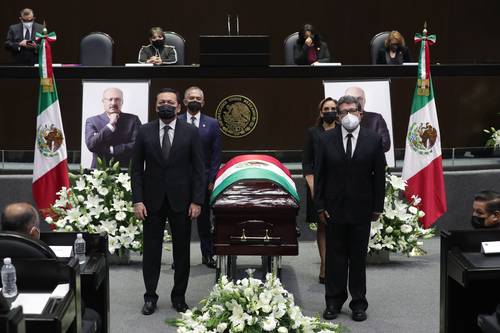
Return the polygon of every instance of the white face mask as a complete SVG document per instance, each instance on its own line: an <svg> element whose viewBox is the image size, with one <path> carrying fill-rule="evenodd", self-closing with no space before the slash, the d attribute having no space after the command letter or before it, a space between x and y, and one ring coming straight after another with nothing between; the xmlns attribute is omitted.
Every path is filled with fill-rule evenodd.
<svg viewBox="0 0 500 333"><path fill-rule="evenodd" d="M350 113L347 114L347 115L342 118L341 123L344 128L349 131L351 131L355 130L358 126L360 122L360 118Z"/></svg>
<svg viewBox="0 0 500 333"><path fill-rule="evenodd" d="M31 29L33 25L33 21L29 22L23 22L24 27L27 29L31 30Z"/></svg>

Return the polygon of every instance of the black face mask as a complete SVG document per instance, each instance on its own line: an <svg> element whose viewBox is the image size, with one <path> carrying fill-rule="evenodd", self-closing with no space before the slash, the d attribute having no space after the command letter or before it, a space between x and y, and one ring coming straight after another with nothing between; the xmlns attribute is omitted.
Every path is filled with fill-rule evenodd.
<svg viewBox="0 0 500 333"><path fill-rule="evenodd" d="M173 106L168 104L164 104L157 107L158 113L159 118L164 119L169 119L174 117L176 113L176 107Z"/></svg>
<svg viewBox="0 0 500 333"><path fill-rule="evenodd" d="M472 216L471 219L471 223L474 228L485 228L485 218L483 218L476 216Z"/></svg>
<svg viewBox="0 0 500 333"><path fill-rule="evenodd" d="M399 49L399 45L397 44L390 44L390 49L394 52L395 52Z"/></svg>
<svg viewBox="0 0 500 333"><path fill-rule="evenodd" d="M188 101L187 108L193 113L197 113L200 109L201 111L202 106L200 102L196 101L190 101L189 103Z"/></svg>
<svg viewBox="0 0 500 333"><path fill-rule="evenodd" d="M156 48L160 48L164 46L164 39L160 39L152 41L152 45Z"/></svg>
<svg viewBox="0 0 500 333"><path fill-rule="evenodd" d="M322 116L323 121L328 124L332 124L336 119L336 112L324 112Z"/></svg>

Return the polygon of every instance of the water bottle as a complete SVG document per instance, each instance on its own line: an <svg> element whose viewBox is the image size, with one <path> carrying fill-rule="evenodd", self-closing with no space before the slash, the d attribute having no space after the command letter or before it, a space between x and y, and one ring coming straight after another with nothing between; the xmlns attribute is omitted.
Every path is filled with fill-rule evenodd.
<svg viewBox="0 0 500 333"><path fill-rule="evenodd" d="M16 271L14 267L11 262L11 258L8 257L3 260L4 265L2 267L1 271L2 289L2 293L5 298L11 298L16 297L18 293L16 282Z"/></svg>
<svg viewBox="0 0 500 333"><path fill-rule="evenodd" d="M86 250L86 243L81 233L78 233L74 245L74 252L75 256L78 260L80 265L84 264L86 260L85 256Z"/></svg>

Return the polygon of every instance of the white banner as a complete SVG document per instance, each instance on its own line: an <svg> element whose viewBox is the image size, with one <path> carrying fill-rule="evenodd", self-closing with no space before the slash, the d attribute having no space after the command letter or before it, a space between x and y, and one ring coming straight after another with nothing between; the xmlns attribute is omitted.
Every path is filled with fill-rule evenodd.
<svg viewBox="0 0 500 333"><path fill-rule="evenodd" d="M385 153L388 166L391 167L395 166L394 149L391 105L389 80L371 81L323 81L325 97L331 97L337 100L344 95L347 89L353 87L359 87L364 91L366 103L365 106L365 111L373 112L381 114L386 123L391 143L390 149Z"/></svg>
<svg viewBox="0 0 500 333"><path fill-rule="evenodd" d="M105 107L103 99L103 94L107 89L114 88L120 90L123 94L123 98L121 106L121 112L138 116L139 120L143 124L148 121L148 110L150 80L132 81L113 81L91 80L83 80L82 108L81 152L81 164L83 168L91 168L93 155L86 143L86 124L88 125L87 132L89 132L91 127L95 130L100 130L106 123L97 117L105 115ZM123 134L122 130L109 133L119 133ZM128 163L120 166L124 167L128 167Z"/></svg>

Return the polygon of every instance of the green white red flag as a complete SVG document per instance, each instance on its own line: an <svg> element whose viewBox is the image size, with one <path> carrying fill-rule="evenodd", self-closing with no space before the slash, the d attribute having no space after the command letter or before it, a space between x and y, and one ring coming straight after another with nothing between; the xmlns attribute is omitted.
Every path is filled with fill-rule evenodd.
<svg viewBox="0 0 500 333"><path fill-rule="evenodd" d="M291 178L290 171L276 159L267 155L240 155L227 162L219 171L216 176L214 187L211 196L210 203L213 204L217 198L225 189L238 182L246 180L268 180L278 185L291 195L298 203L300 199L296 189L295 184Z"/></svg>
<svg viewBox="0 0 500 333"><path fill-rule="evenodd" d="M426 213L421 220L424 227L428 229L446 210L446 198L442 165L441 139L430 69L430 59L429 46L436 42L436 35L427 35L425 28L423 34L416 34L415 43L421 43L419 58L417 83L412 104L406 141L405 154L402 177L408 183L404 194L408 200L412 202L414 195L421 198L420 208Z"/></svg>
<svg viewBox="0 0 500 333"><path fill-rule="evenodd" d="M56 40L55 33L45 34L36 33L36 39L38 44L40 85L39 92L35 147L32 189L34 199L39 210L46 215L50 206L56 201L56 193L63 187L69 187L69 182L67 162L67 153L65 139L57 91L52 68L52 57L50 44Z"/></svg>

